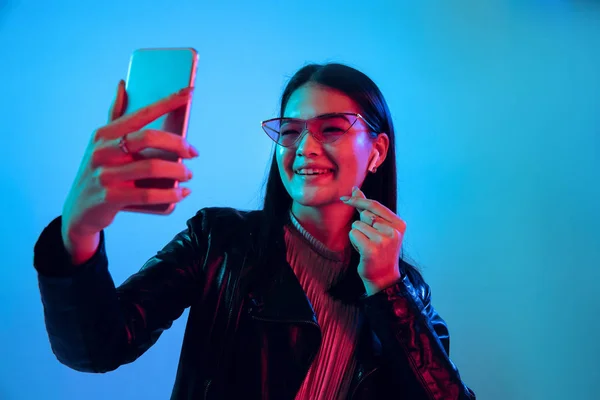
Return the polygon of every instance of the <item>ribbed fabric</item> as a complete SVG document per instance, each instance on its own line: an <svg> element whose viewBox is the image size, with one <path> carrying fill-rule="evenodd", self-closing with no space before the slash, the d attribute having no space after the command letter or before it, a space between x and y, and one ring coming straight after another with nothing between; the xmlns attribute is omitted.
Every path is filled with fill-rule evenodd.
<svg viewBox="0 0 600 400"><path fill-rule="evenodd" d="M297 395L295 400L333 400L346 398L355 365L355 361L353 356L357 337L357 326L359 310L356 306L343 304L325 293L338 276L345 271L348 266L350 257L350 248L343 252L336 252L329 249L305 230L293 215L290 215L292 224L285 227L285 240L287 252L287 260L292 268L312 305L323 333L322 345Z"/></svg>

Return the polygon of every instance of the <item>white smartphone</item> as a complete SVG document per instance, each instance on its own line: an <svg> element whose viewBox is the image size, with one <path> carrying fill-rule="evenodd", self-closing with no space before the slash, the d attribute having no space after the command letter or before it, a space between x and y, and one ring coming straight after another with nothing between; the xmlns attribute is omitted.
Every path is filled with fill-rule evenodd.
<svg viewBox="0 0 600 400"><path fill-rule="evenodd" d="M180 90L194 85L197 67L198 57L197 51L192 48L147 48L135 50L131 56L126 81L127 102L125 114L132 113ZM170 132L185 137L187 133L192 97L186 105L163 116L147 125L144 129L155 129ZM134 205L126 207L125 211L168 215L175 209L175 203L154 205ZM135 181L135 187L168 189L178 187L178 181L172 179L154 178ZM177 154L157 149L146 149L136 154L136 158L157 158L177 162L183 162Z"/></svg>

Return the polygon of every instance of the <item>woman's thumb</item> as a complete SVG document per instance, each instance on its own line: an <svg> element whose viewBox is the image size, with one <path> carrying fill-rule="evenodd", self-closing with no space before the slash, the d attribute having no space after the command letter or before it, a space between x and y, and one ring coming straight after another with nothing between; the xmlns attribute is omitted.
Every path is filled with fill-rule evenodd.
<svg viewBox="0 0 600 400"><path fill-rule="evenodd" d="M125 88L125 82L122 80L120 80L118 85L115 99L110 109L109 116L109 122L113 121L121 117L125 111L126 107L127 99L127 94Z"/></svg>

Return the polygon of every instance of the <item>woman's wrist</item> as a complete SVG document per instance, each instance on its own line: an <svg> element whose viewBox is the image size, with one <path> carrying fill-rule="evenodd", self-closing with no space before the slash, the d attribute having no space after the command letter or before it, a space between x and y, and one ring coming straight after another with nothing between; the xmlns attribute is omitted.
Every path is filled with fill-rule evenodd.
<svg viewBox="0 0 600 400"><path fill-rule="evenodd" d="M399 272L390 275L390 276L380 279L372 281L366 280L363 279L363 284L365 288L367 296L370 296L379 292L395 284L400 280L401 276Z"/></svg>
<svg viewBox="0 0 600 400"><path fill-rule="evenodd" d="M100 241L100 233L84 236L76 235L64 229L61 231L64 247L71 256L71 260L74 265L80 265L90 260L97 251Z"/></svg>

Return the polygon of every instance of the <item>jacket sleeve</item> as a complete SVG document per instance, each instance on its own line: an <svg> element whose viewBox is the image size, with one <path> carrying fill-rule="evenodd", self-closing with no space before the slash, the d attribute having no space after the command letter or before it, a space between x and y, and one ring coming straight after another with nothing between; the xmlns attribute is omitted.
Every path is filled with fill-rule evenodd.
<svg viewBox="0 0 600 400"><path fill-rule="evenodd" d="M408 275L404 273L400 281L384 290L363 299L363 308L371 326L381 342L384 355L392 368L393 377L403 388L411 394L410 399L445 400L475 400L475 393L462 382L458 370L449 357L449 335L447 325L431 305L431 290L416 271L410 273L420 290L416 289Z"/></svg>
<svg viewBox="0 0 600 400"><path fill-rule="evenodd" d="M201 269L207 241L192 229L190 219L187 229L181 232L156 255L147 261L139 272L133 275L117 288L109 272L103 231L97 253L84 265L74 266L61 238L61 217L57 217L44 229L34 248L34 265L38 273L38 280L47 331L52 350L60 362L75 370L87 372L107 372L134 361L153 345L164 330L168 329L190 304L193 293L202 282Z"/></svg>

